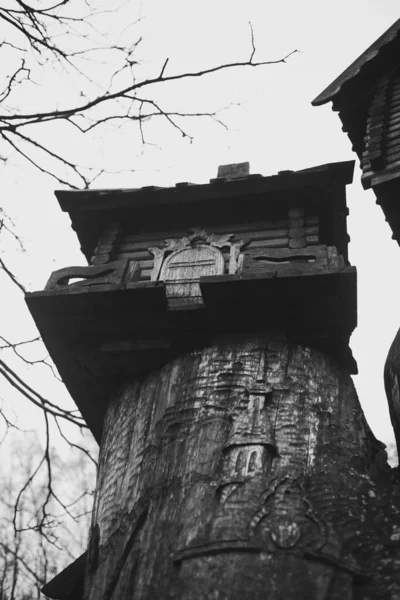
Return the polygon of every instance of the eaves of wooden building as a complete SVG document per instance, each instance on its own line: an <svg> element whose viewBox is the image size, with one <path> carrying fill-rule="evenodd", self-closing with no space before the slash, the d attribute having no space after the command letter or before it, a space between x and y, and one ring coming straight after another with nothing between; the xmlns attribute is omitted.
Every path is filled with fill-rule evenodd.
<svg viewBox="0 0 400 600"><path fill-rule="evenodd" d="M312 104L316 107L332 101L332 109L337 111L354 149L360 160L363 187L367 189L372 188L398 243L400 243L400 201L398 192L400 177L400 18L315 99Z"/></svg>
<svg viewBox="0 0 400 600"><path fill-rule="evenodd" d="M365 189L372 189L392 231L392 237L400 245L400 18L381 36L312 102L315 107L332 101L332 109L337 111L353 147L359 158L362 171L362 183ZM398 453L400 455L400 329L390 348L384 370L384 379L390 415L396 438ZM395 273L390 272L387 277L396 277Z"/></svg>

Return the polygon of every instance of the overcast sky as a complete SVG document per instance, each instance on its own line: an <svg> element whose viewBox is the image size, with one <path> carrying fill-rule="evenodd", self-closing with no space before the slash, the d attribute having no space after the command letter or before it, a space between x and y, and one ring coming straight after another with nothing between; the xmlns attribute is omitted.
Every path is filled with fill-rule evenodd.
<svg viewBox="0 0 400 600"><path fill-rule="evenodd" d="M142 21L131 31L131 35L142 35L144 40L140 52L141 74L156 75L168 57L167 73L201 69L219 63L245 59L250 55L251 45L248 21L253 26L257 51L256 60L279 59L294 50L299 50L286 63L247 70L241 69L195 81L190 80L154 91L165 106L179 110L212 110L238 104L221 113L228 130L207 119L185 122L184 127L195 138L191 144L166 125L157 120L146 129L147 141L159 146L146 146L142 155L137 127L133 125L99 137L89 145L95 162L123 172L97 181L98 187L138 187L146 185L173 185L181 180L203 183L216 176L218 165L249 160L252 173L271 175L286 169L296 170L330 162L356 159L339 119L329 106L313 108L310 102L399 17L398 0L337 0L333 2L286 0L278 2L247 0L180 1L144 0L120 16L127 20L142 17ZM371 192L362 191L357 161L353 184L347 188L349 209L350 260L358 269L359 325L350 342L361 373L354 379L367 419L376 436L387 444L394 440L388 416L382 373L387 351L400 323L398 315L398 270L400 251ZM64 266L84 263L67 217L62 214L53 193L55 183L14 158L2 173L0 185L5 207L14 217L18 231L25 243L27 252L12 259L14 267L30 289L42 289L51 271ZM14 339L35 335L30 318L18 293L10 291L2 301L7 308L1 312L1 330ZM85 160L84 152L66 132L53 126L46 135L58 137L59 146ZM3 380L0 384L1 396L9 395ZM21 400L14 400L16 413L24 406Z"/></svg>

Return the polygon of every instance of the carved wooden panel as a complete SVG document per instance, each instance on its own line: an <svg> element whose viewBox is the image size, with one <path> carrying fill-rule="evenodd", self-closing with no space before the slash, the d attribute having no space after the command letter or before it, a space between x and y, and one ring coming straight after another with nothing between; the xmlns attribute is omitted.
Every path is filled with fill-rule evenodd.
<svg viewBox="0 0 400 600"><path fill-rule="evenodd" d="M179 281L196 280L205 275L214 275L223 274L224 268L224 261L221 252L213 247L201 244L194 247L186 248L177 251L170 255L165 261L162 268L160 278L165 281Z"/></svg>
<svg viewBox="0 0 400 600"><path fill-rule="evenodd" d="M160 279L166 282L166 292L171 305L176 305L179 298L190 299L191 303L202 303L202 299L199 284L199 277L206 275L214 275L223 274L224 270L224 260L220 251L212 247L201 244L194 247L185 248L172 253L165 261L161 270Z"/></svg>
<svg viewBox="0 0 400 600"><path fill-rule="evenodd" d="M225 263L221 248L230 248L229 271L236 272L239 264L240 252L243 242L239 241L235 243L231 242L232 234L218 235L212 234L200 229L194 229L190 235L177 239L165 239L163 248L152 247L148 250L155 256L151 276L151 280L155 281L159 279L166 282L166 292L170 308L179 308L185 305L192 306L202 304L202 297L199 284L200 277L208 275L220 275L224 273Z"/></svg>

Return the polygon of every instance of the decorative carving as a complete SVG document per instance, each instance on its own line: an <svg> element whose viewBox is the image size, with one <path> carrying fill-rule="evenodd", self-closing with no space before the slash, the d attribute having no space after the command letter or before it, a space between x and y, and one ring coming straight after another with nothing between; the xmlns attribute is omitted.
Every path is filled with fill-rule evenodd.
<svg viewBox="0 0 400 600"><path fill-rule="evenodd" d="M152 282L161 279L167 283L166 292L170 308L181 307L182 303L192 305L203 304L199 283L200 277L206 275L224 275L224 258L220 249L226 247L230 248L229 273L237 272L240 256L240 249L245 243L244 241L232 242L233 234L218 235L209 233L202 229L196 228L191 235L178 239L165 239L165 248L148 248L154 257L154 264L151 276Z"/></svg>
<svg viewBox="0 0 400 600"><path fill-rule="evenodd" d="M318 550L327 543L327 531L322 521L317 516L311 506L310 502L307 498L303 485L298 481L286 476L276 482L267 489L264 495L264 504L253 516L249 525L250 538L262 539L264 547L272 549L271 542L279 549L290 549L299 544L313 551Z"/></svg>
<svg viewBox="0 0 400 600"><path fill-rule="evenodd" d="M108 286L122 285L128 282L137 281L140 277L140 265L135 261L121 260L98 266L73 266L64 268L53 272L48 281L45 288L47 290L69 292L73 290L78 291L89 287ZM70 283L70 279L79 279L79 281Z"/></svg>
<svg viewBox="0 0 400 600"><path fill-rule="evenodd" d="M250 249L244 254L243 272L247 274L274 273L278 276L287 275L297 275L317 273L328 273L345 267L343 257L339 255L337 249L332 246L319 245L313 246L286 249L266 248L260 248Z"/></svg>
<svg viewBox="0 0 400 600"><path fill-rule="evenodd" d="M154 255L154 263L151 275L151 280L155 281L163 277L161 270L165 261L169 255L185 249L194 248L200 245L220 249L226 247L230 247L229 274L237 273L240 256L240 250L246 242L242 240L235 242L230 241L234 234L217 235L212 233L210 234L203 229L196 228L192 230L192 234L179 239L168 239L164 240L165 248L154 247L148 248L149 252ZM223 274L223 264L222 269L219 274Z"/></svg>
<svg viewBox="0 0 400 600"><path fill-rule="evenodd" d="M198 280L201 275L213 275L222 274L224 270L224 260L220 251L214 247L201 244L191 247L187 247L177 250L168 256L164 262L161 271L160 278L165 281L188 281Z"/></svg>
<svg viewBox="0 0 400 600"><path fill-rule="evenodd" d="M281 342L250 338L247 342L226 342L183 354L145 378L128 382L110 405L105 422L93 519L101 528L100 568L87 576L88 600L133 597L207 598L234 582L232 597L248 599L278 597L297 598L300 585L310 599L351 597L354 577L381 564L382 549L377 546L375 532L390 531L382 501L394 512L400 502L390 495L371 496L373 483L384 474L379 447L363 419L349 374L339 371L336 363L313 349ZM132 545L128 540L134 518L149 503L148 519ZM354 440L362 439L364 445L354 454ZM114 581L113 596L107 596L109 581ZM372 598L380 598L379 578ZM289 570L293 575L288 583L286 575ZM171 569L172 559L180 569ZM251 575L252 585L246 590Z"/></svg>

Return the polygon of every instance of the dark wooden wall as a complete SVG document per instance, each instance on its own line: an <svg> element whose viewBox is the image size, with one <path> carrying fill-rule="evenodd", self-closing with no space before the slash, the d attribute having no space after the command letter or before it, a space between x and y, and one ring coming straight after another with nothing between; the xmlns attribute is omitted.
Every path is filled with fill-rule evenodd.
<svg viewBox="0 0 400 600"><path fill-rule="evenodd" d="M317 245L319 241L319 220L316 215L293 219L289 217L277 220L234 224L217 226L213 225L204 227L208 233L214 233L219 235L233 233L232 242L242 240L249 240L243 252L256 248L278 248L305 247L311 245ZM178 239L188 234L188 229L177 229L170 231L158 231L150 233L133 233L129 226L123 227L114 245L113 260L128 259L138 261L141 269L141 281L148 281L153 267L153 256L148 248L153 247L164 248L164 239ZM99 244L96 250L96 257L106 256L108 248L104 251L104 245ZM229 249L224 247L223 251L225 262L225 272L228 273L229 255ZM303 242L293 243L293 239L305 238ZM295 219L299 227L290 227ZM98 261L92 261L94 265Z"/></svg>

